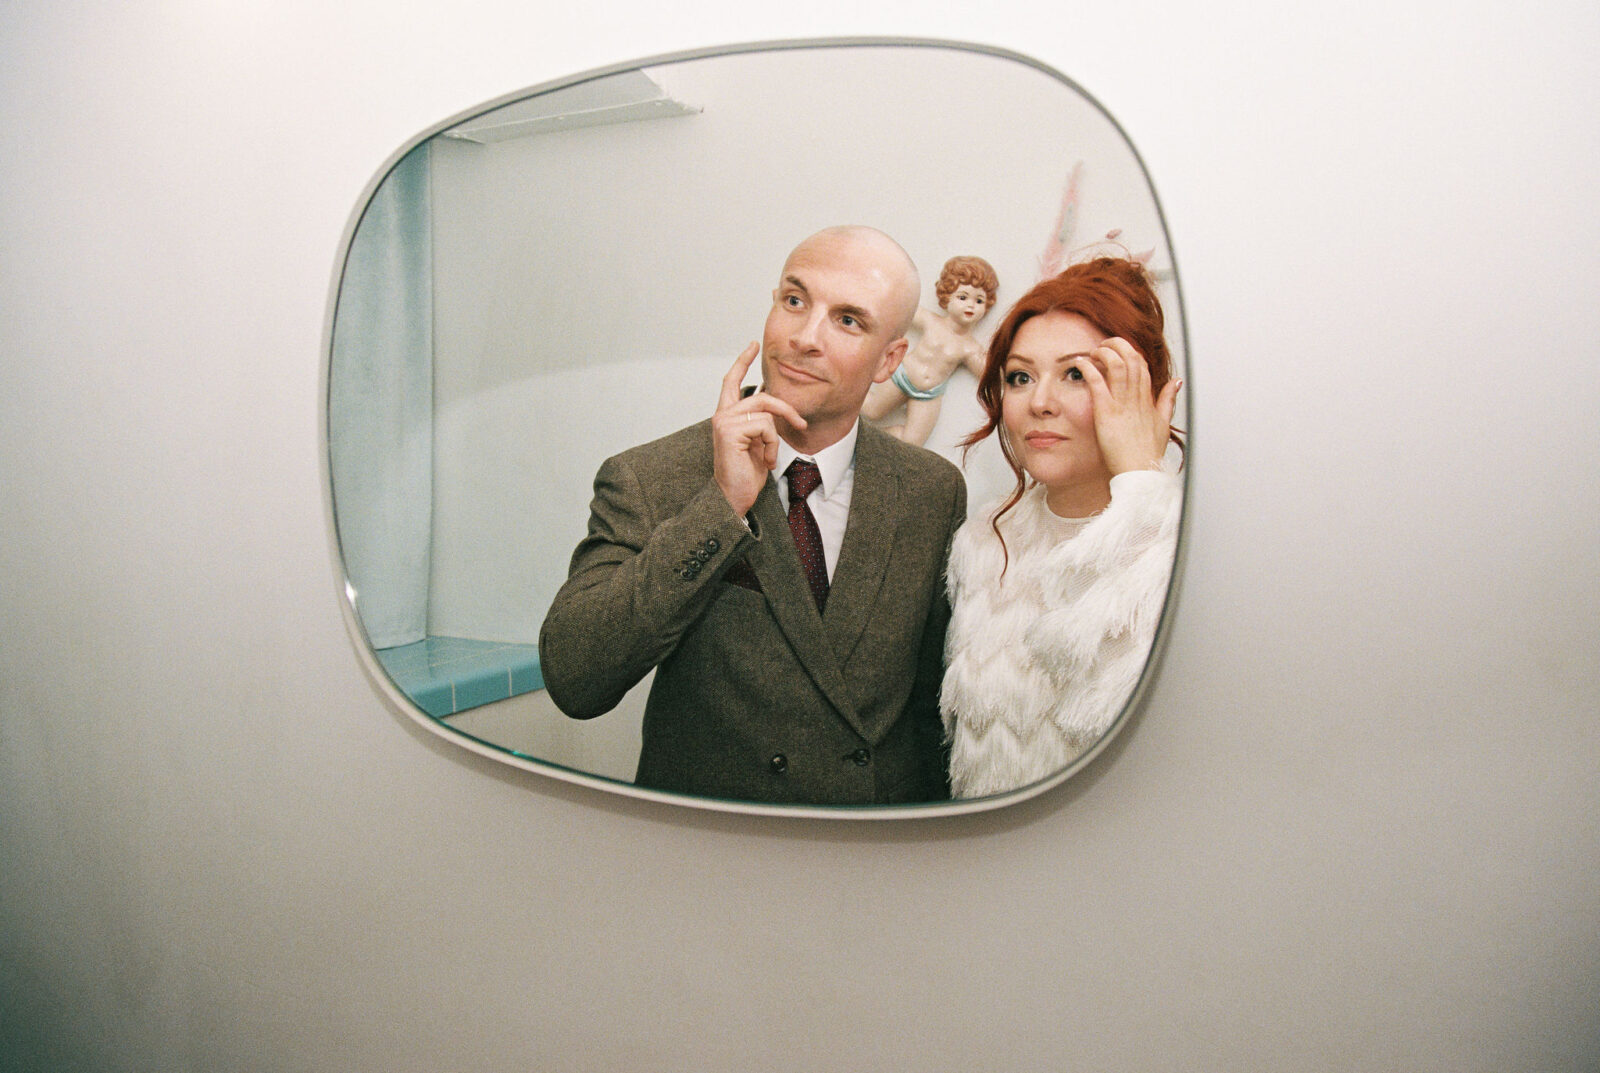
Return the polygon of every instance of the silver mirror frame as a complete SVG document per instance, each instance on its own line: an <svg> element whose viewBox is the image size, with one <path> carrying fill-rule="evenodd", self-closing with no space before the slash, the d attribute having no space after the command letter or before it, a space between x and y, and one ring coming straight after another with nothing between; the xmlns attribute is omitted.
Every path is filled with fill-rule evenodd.
<svg viewBox="0 0 1600 1073"><path fill-rule="evenodd" d="M343 620L362 667L392 709L454 745L509 766L565 782L631 798L722 813L830 820L903 820L974 814L1017 804L1050 791L1091 766L1136 715L1158 673L1176 606L1186 555L1191 471L1194 458L1193 357L1189 346L1187 313L1180 318L1180 334L1185 362L1182 415L1188 435L1183 474L1183 504L1174 563L1162 611L1141 676L1131 696L1105 733L1087 750L1052 776L1014 791L981 798L890 806L826 806L775 804L684 795L649 789L517 753L474 737L427 714L394 683L380 663L356 609L355 591L348 578L335 507L330 448L329 406L334 334L341 288L355 235L381 183L409 152L448 129L515 102L636 69L734 55L809 49L890 48L941 49L985 55L1027 66L1054 79L1092 105L1119 134L1136 161L1148 187L1174 269L1172 285L1183 310L1181 280L1164 212L1142 157L1119 123L1091 93L1058 71L1025 55L992 46L937 39L897 37L844 37L751 42L670 53L606 66L514 91L441 120L409 139L389 156L363 188L340 238L328 295L322 337L319 444L324 512Z"/></svg>

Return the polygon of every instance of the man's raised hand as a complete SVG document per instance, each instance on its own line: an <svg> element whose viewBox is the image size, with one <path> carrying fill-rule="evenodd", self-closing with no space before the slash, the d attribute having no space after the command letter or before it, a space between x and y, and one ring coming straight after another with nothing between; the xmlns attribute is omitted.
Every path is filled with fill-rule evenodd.
<svg viewBox="0 0 1600 1073"><path fill-rule="evenodd" d="M723 380L718 404L712 419L714 478L733 510L742 516L750 510L765 484L767 476L776 466L779 437L775 419L780 418L795 429L805 429L806 423L792 405L763 392L741 397L743 379L760 350L760 344L752 342L737 358Z"/></svg>

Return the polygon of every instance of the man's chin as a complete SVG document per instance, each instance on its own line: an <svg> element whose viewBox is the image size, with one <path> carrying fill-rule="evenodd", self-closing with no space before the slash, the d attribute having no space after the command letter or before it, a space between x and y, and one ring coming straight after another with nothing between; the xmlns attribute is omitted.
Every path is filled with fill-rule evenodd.
<svg viewBox="0 0 1600 1073"><path fill-rule="evenodd" d="M762 392L789 404L804 416L813 407L821 394L825 392L827 386L814 379L799 379L775 368L771 374L766 376L761 388Z"/></svg>

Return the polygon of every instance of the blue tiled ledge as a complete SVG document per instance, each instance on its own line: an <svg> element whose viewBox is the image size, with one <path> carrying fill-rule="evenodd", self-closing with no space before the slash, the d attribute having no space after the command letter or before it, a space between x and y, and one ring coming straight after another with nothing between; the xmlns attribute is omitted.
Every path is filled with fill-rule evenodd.
<svg viewBox="0 0 1600 1073"><path fill-rule="evenodd" d="M536 646L440 636L430 636L412 644L377 650L378 659L398 687L429 715L439 718L544 687Z"/></svg>

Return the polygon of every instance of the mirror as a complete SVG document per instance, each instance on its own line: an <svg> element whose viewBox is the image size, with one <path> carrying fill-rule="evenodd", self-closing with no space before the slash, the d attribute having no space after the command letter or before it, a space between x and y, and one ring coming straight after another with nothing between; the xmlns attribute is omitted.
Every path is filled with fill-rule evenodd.
<svg viewBox="0 0 1600 1073"><path fill-rule="evenodd" d="M537 648L541 625L586 526L596 470L607 456L709 417L732 358L760 335L783 259L801 238L833 223L868 223L897 238L920 268L924 307L938 309L933 284L948 257L980 255L999 275L996 311L973 330L985 340L1006 309L1039 278L1041 260L1105 241L1147 260L1164 306L1175 377L1187 377L1183 313L1162 213L1138 155L1104 109L1061 75L1015 54L944 42L854 41L767 44L661 58L578 76L469 110L418 136L377 173L349 225L330 302L325 399L328 501L352 634L375 681L418 722L479 753L562 778L627 793L751 811L875 817L937 814L1021 800L1080 769L1126 719L1150 670L1103 736L1031 786L978 801L843 809L683 798L633 786L647 678L613 712L589 721L565 718L544 693ZM927 447L959 462L958 439L982 423L971 373L955 371ZM1013 486L992 436L968 455L963 468L972 512ZM1174 422L1187 428L1185 399Z"/></svg>

